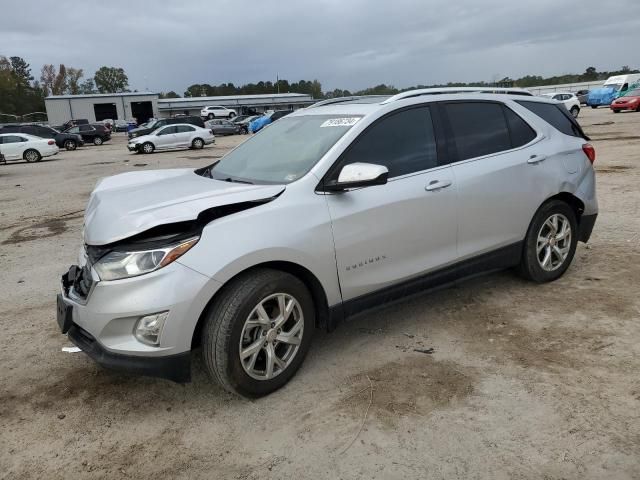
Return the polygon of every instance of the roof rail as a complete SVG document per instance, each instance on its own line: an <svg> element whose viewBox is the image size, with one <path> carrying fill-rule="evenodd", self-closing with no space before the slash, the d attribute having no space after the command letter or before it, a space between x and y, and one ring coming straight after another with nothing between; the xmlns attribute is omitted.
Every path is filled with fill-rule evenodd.
<svg viewBox="0 0 640 480"><path fill-rule="evenodd" d="M472 92L479 93L506 94L526 95L531 96L532 94L527 90L520 88L511 88L491 87L486 86L482 87L452 87L432 88L418 89L402 92L391 97L380 103L385 104L404 99L427 95L445 94L468 93Z"/></svg>
<svg viewBox="0 0 640 480"><path fill-rule="evenodd" d="M346 102L349 101L356 100L364 98L379 97L388 97L385 95L356 95L352 96L338 97L319 101L305 108L311 108L328 105Z"/></svg>

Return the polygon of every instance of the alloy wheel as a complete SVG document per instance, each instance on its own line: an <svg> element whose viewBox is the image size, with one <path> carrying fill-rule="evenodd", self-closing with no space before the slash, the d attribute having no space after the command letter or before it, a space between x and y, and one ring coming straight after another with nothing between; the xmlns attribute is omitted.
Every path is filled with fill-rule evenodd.
<svg viewBox="0 0 640 480"><path fill-rule="evenodd" d="M561 267L564 263L571 249L572 234L570 221L562 214L557 213L550 216L543 224L538 233L537 242L536 255L539 263L543 270L548 271L554 271Z"/></svg>
<svg viewBox="0 0 640 480"><path fill-rule="evenodd" d="M293 296L285 293L278 293L269 296L260 301L254 308L246 319L240 338L239 356L244 371L251 377L258 380L270 380L286 370L293 360L299 349L304 331L304 318L301 306Z"/></svg>
<svg viewBox="0 0 640 480"><path fill-rule="evenodd" d="M38 153L34 150L28 150L25 155L25 160L26 158L27 162L34 162L38 161Z"/></svg>

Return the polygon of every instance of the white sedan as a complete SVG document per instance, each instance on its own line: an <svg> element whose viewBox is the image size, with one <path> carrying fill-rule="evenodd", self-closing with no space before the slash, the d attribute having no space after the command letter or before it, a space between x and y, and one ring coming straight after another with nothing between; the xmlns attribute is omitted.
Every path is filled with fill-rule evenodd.
<svg viewBox="0 0 640 480"><path fill-rule="evenodd" d="M39 162L42 158L57 154L59 151L54 139L47 139L27 134L19 133L8 133L6 134L0 134L0 151L5 161L11 161L24 159L28 162Z"/></svg>
<svg viewBox="0 0 640 480"><path fill-rule="evenodd" d="M553 93L545 93L541 95L541 96L562 102L565 106L570 112L574 118L578 117L580 110L580 102L576 95L570 92L555 92Z"/></svg>
<svg viewBox="0 0 640 480"><path fill-rule="evenodd" d="M209 144L214 143L215 139L212 130L203 128L189 124L172 124L158 129L147 135L133 138L129 141L128 146L129 151L149 154L157 150L188 149L186 148L200 149Z"/></svg>

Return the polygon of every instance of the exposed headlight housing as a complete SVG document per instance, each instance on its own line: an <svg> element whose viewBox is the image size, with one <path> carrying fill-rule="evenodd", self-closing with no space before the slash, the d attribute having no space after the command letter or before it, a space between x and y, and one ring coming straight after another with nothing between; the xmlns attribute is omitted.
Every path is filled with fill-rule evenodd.
<svg viewBox="0 0 640 480"><path fill-rule="evenodd" d="M160 338L165 321L169 313L168 311L167 311L145 316L140 318L137 322L134 329L134 336L141 342L153 346L158 346L160 343Z"/></svg>
<svg viewBox="0 0 640 480"><path fill-rule="evenodd" d="M101 279L105 281L122 279L132 277L149 273L170 264L184 254L198 242L199 237L194 237L170 246L138 251L112 251L107 254L98 260L93 266Z"/></svg>

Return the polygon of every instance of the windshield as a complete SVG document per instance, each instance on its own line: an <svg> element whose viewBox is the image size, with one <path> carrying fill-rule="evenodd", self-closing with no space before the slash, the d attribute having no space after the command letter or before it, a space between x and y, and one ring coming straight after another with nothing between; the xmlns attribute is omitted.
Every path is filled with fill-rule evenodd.
<svg viewBox="0 0 640 480"><path fill-rule="evenodd" d="M158 122L155 120L147 122L139 126L139 128L153 128L153 126Z"/></svg>
<svg viewBox="0 0 640 480"><path fill-rule="evenodd" d="M284 184L292 182L306 174L335 143L358 121L360 117L351 117L324 115L310 115L283 118L268 126L225 156L216 164L209 168L206 173L212 178L230 181L243 181L253 183L271 183Z"/></svg>
<svg viewBox="0 0 640 480"><path fill-rule="evenodd" d="M622 84L607 84L603 86L606 88L611 88L615 90L616 91L620 90L622 86Z"/></svg>

